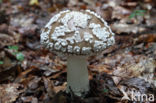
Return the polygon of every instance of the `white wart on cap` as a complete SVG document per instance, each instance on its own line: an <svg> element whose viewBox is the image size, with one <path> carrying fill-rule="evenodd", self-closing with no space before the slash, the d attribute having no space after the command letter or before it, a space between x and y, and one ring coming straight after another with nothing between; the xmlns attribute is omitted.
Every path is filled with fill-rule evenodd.
<svg viewBox="0 0 156 103"><path fill-rule="evenodd" d="M54 52L65 53L69 54L84 55L91 55L102 51L106 48L114 44L115 42L114 38L114 34L111 30L110 28L104 20L98 15L94 12L89 10L81 11L75 11L65 10L67 11L63 11L57 14L53 17L50 20L42 31L41 36L41 44L45 45L48 49Z"/></svg>

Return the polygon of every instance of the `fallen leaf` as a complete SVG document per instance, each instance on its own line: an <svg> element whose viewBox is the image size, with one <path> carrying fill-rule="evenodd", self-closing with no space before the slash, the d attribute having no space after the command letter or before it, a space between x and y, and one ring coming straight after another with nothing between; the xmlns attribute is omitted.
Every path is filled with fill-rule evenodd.
<svg viewBox="0 0 156 103"><path fill-rule="evenodd" d="M64 82L64 84L60 86L55 86L54 89L55 93L57 93L61 91L65 91L67 84L67 82Z"/></svg>
<svg viewBox="0 0 156 103"><path fill-rule="evenodd" d="M38 103L38 99L32 96L27 96L25 97L21 97L21 100L26 103L28 102L33 103Z"/></svg>
<svg viewBox="0 0 156 103"><path fill-rule="evenodd" d="M2 47L11 45L15 43L13 36L6 34L0 33L0 48L2 48Z"/></svg>
<svg viewBox="0 0 156 103"><path fill-rule="evenodd" d="M0 102L5 103L12 103L18 98L19 94L23 92L23 90L22 89L18 90L18 87L19 89L21 85L22 87L22 85L15 83L10 83L8 84L1 84L0 87L0 92L1 90L0 95Z"/></svg>
<svg viewBox="0 0 156 103"><path fill-rule="evenodd" d="M111 26L113 31L114 31L120 34L121 33L137 33L142 32L146 30L146 28L139 26L138 26L135 24L131 24L117 23L113 23L115 24L111 24L113 25Z"/></svg>
<svg viewBox="0 0 156 103"><path fill-rule="evenodd" d="M144 43L156 42L156 34L144 34L142 35L141 35L138 37L134 39L134 42L135 44Z"/></svg>
<svg viewBox="0 0 156 103"><path fill-rule="evenodd" d="M129 10L125 8L120 6L116 6L112 12L112 19L122 19L131 13L130 10Z"/></svg>
<svg viewBox="0 0 156 103"><path fill-rule="evenodd" d="M39 5L39 4L38 0L30 0L29 3L29 5Z"/></svg>
<svg viewBox="0 0 156 103"><path fill-rule="evenodd" d="M44 77L43 80L44 81L44 85L48 94L52 99L56 93L54 90L54 86L53 82L49 80L49 79Z"/></svg>

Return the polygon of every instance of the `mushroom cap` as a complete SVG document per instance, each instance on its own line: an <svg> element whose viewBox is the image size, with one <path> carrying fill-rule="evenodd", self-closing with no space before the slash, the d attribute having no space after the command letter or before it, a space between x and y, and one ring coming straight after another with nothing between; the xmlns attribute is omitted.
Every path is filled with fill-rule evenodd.
<svg viewBox="0 0 156 103"><path fill-rule="evenodd" d="M60 53L75 55L92 55L100 52L107 48L115 43L114 34L111 30L109 26L108 27L107 22L94 12L89 10L81 11L75 11L65 10L67 11L62 11L51 18L50 20L42 30L41 37L41 44L42 44L51 51L53 52Z"/></svg>

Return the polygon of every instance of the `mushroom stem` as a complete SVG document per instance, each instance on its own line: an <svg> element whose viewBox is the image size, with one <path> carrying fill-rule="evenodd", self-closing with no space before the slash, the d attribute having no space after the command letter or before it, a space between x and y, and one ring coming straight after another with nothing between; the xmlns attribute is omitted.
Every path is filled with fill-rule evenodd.
<svg viewBox="0 0 156 103"><path fill-rule="evenodd" d="M71 89L75 95L80 96L83 94L81 93L87 93L89 90L89 81L88 76L87 61L85 56L69 56L67 60L67 92L70 92Z"/></svg>

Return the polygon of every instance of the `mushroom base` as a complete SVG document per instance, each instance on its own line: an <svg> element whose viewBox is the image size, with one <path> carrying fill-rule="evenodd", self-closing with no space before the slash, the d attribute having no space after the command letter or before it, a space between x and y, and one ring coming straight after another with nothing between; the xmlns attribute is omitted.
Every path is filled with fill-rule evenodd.
<svg viewBox="0 0 156 103"><path fill-rule="evenodd" d="M71 90L75 95L79 96L82 96L82 94L86 94L89 90L89 82L88 75L87 62L86 57L82 56L69 56L67 60L67 92L69 93Z"/></svg>

